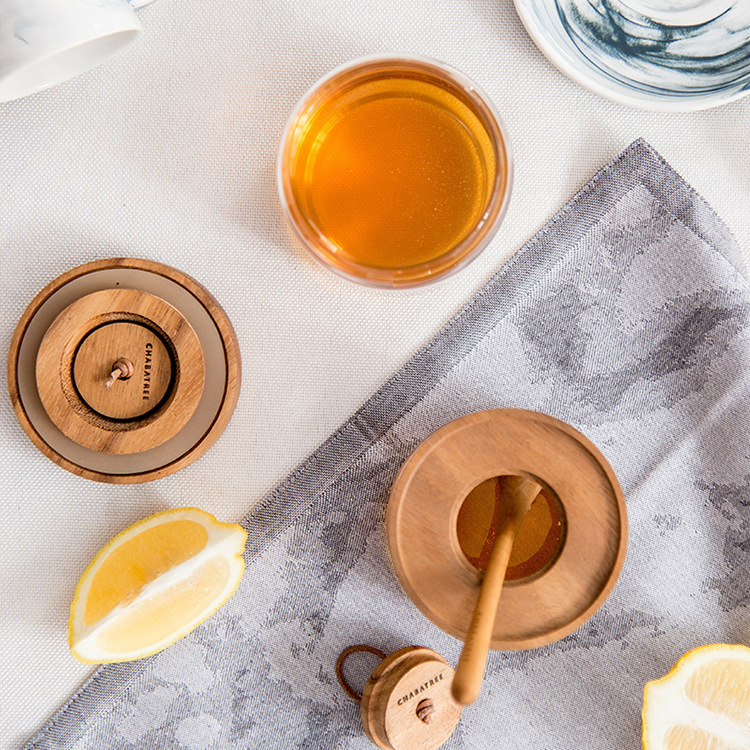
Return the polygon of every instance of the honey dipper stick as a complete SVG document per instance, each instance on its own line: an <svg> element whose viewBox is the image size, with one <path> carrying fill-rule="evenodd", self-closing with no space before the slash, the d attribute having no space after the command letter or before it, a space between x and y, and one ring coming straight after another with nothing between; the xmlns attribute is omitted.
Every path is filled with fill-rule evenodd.
<svg viewBox="0 0 750 750"><path fill-rule="evenodd" d="M479 694L484 675L485 666L508 562L515 537L528 510L542 488L531 480L517 476L500 477L501 501L500 516L494 545L484 575L470 625L452 683L452 695L459 704L468 705L474 702Z"/></svg>

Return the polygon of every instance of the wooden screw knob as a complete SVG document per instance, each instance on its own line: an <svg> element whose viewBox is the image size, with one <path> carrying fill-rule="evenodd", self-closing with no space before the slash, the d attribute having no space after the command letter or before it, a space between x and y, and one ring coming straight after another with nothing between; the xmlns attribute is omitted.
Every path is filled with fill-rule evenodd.
<svg viewBox="0 0 750 750"><path fill-rule="evenodd" d="M432 716L435 712L435 707L433 701L430 699L424 699L417 705L416 712L418 718L422 721L429 724L432 720Z"/></svg>
<svg viewBox="0 0 750 750"><path fill-rule="evenodd" d="M131 361L127 359L121 358L114 363L113 368L105 384L105 387L110 388L118 379L123 380L129 379L134 374L134 367Z"/></svg>

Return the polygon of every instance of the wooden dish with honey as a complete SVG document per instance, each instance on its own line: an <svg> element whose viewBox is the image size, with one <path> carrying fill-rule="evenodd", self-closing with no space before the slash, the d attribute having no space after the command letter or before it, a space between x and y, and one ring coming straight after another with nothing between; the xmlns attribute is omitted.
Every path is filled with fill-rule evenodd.
<svg viewBox="0 0 750 750"><path fill-rule="evenodd" d="M447 424L424 441L404 464L392 488L386 522L390 554L395 571L408 596L431 621L453 636L465 640L483 580L484 567L495 543L494 534L503 511L502 485L519 478L541 487L516 533L491 634L491 649L517 650L546 645L569 634L593 615L613 589L626 556L627 518L623 494L613 470L596 447L572 426L541 413L517 409L498 409L471 414Z"/></svg>

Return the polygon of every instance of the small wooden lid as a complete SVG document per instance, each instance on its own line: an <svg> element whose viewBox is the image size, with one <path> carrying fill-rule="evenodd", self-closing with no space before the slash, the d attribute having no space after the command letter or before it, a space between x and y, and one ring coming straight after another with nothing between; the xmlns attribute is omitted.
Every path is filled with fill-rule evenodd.
<svg viewBox="0 0 750 750"><path fill-rule="evenodd" d="M12 404L23 429L42 452L62 467L83 477L110 483L135 483L163 477L194 461L208 449L226 427L237 401L240 383L240 357L236 335L223 309L204 287L184 273L159 263L131 258L99 260L73 269L49 283L31 302L15 329L8 355L8 383Z"/></svg>
<svg viewBox="0 0 750 750"><path fill-rule="evenodd" d="M544 414L526 410L506 409L474 413L449 423L425 440L404 464L392 488L385 524L394 571L410 598L428 618L452 636L465 639L482 580L481 572L470 562L458 539L459 514L468 496L483 483L495 477L521 476L539 483L559 514L563 529L550 563L529 577L505 581L492 634L491 648L513 650L542 646L568 635L594 614L612 590L624 562L627 538L627 518L623 494L614 472L598 449L572 426Z"/></svg>
<svg viewBox="0 0 750 750"><path fill-rule="evenodd" d="M204 359L200 343L191 326L180 312L158 297L134 289L118 289L94 292L74 302L60 313L44 335L36 359L36 376L38 392L47 414L63 433L78 444L97 451L120 454L139 453L161 445L180 431L193 415L202 395L205 379Z"/></svg>
<svg viewBox="0 0 750 750"><path fill-rule="evenodd" d="M453 698L450 690L454 671L442 656L425 647L409 646L398 651L385 658L372 673L363 691L361 699L361 716L363 728L368 738L376 745L384 750L434 750L446 742L456 728L461 716L461 707ZM348 651L359 649L354 647Z"/></svg>

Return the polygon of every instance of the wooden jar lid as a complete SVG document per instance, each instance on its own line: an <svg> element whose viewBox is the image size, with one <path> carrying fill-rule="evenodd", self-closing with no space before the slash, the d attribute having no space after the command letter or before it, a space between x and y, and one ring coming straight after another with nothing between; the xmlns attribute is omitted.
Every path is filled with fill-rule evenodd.
<svg viewBox="0 0 750 750"><path fill-rule="evenodd" d="M461 707L451 696L451 687L454 671L442 656L427 647L408 646L385 657L372 673L361 695L361 718L364 731L370 741L383 750L434 750L444 744L454 731L461 717ZM355 646L345 650L339 660L340 665L348 654L364 649L376 653L375 649Z"/></svg>
<svg viewBox="0 0 750 750"><path fill-rule="evenodd" d="M71 472L94 480L115 483L136 483L168 475L202 455L223 431L236 405L240 381L240 357L235 333L224 311L206 289L189 276L160 263L128 258L97 261L74 269L54 280L37 295L20 319L12 340L8 360L8 383L14 409L24 430L45 455Z"/></svg>
<svg viewBox="0 0 750 750"><path fill-rule="evenodd" d="M42 404L54 424L73 441L92 450L118 454L139 453L161 445L180 431L193 415L202 395L205 379L204 360L199 340L184 316L172 306L155 296L134 289L118 289L94 292L74 302L59 314L45 334L37 353L36 366L37 387ZM118 370L128 368L118 377L112 377Z"/></svg>
<svg viewBox="0 0 750 750"><path fill-rule="evenodd" d="M483 482L499 476L522 476L536 481L559 505L564 527L554 562L537 574L516 580L506 580L493 631L491 648L513 650L542 646L565 636L589 619L605 600L616 581L624 561L627 537L625 500L614 472L597 448L572 426L544 414L523 410L509 409L478 412L451 422L424 441L403 466L393 486L389 502L386 525L391 557L397 576L410 598L431 621L453 636L464 640L481 583L481 574L462 552L457 533L458 514L467 496Z"/></svg>

